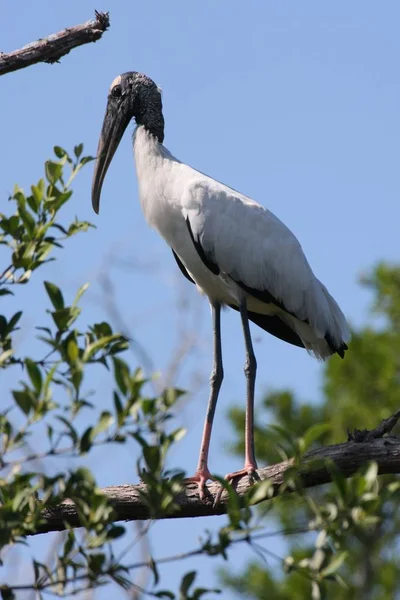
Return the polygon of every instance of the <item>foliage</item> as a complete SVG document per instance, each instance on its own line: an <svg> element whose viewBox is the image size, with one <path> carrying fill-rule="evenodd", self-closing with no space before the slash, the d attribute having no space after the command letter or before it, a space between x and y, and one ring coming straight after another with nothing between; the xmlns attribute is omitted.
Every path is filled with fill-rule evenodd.
<svg viewBox="0 0 400 600"><path fill-rule="evenodd" d="M0 295L6 308L0 319L0 368L3 373L22 372L20 383L13 385L0 413L0 568L7 569L10 548L28 544L29 536L40 531L50 511L66 500L75 502L82 529L69 526L50 563L33 558L30 573L22 582L3 577L0 586L2 599L13 600L18 592L34 590L40 599L46 592L61 596L113 583L123 588L159 598L196 600L219 593L196 581L196 571L184 572L175 592L163 588L159 565L200 555L228 559L231 546L244 543L259 556L280 562L280 571L253 562L241 576L225 571L224 583L248 598L342 598L395 597L399 575L395 554L395 535L399 528L399 483L390 476L378 480L376 464L368 465L349 481L330 464L333 483L321 489L303 490L296 471L305 453L313 444L337 442L347 427L371 426L398 408L398 376L400 293L400 270L380 265L365 282L375 293L374 309L384 325L354 332L351 351L345 361L331 360L325 371L325 404L300 404L290 391L274 392L264 400L264 409L277 425L266 430L262 413L255 431L260 459L268 463L293 455L295 463L287 472L278 496L271 500L272 486L268 480L257 484L241 499L228 484L227 522L214 533L207 532L194 550L158 559L151 556L132 565L127 562L127 549L117 554L114 546L125 539L125 525L115 524L115 511L81 460L99 446L134 444L138 451L137 473L145 485L142 496L153 519L172 514L177 510L176 497L181 488L182 473L165 470L167 454L185 432L175 424L173 412L183 391L169 388L156 396L148 393L149 387L140 369L126 360L127 339L105 322L84 325L81 301L89 285L85 282L70 300L57 282L43 281L44 322L38 328L35 356L22 355L15 341L23 319L23 305L30 306L26 291L32 279L75 235L87 232L93 225L77 220L66 224L61 209L71 199L73 178L92 157L82 157L83 145L75 146L73 158L61 147L54 147L56 158L45 163L45 177L31 187L30 196L17 186L10 199L14 212L0 215L0 241L7 266L0 275ZM108 374L112 388L107 410L99 412L91 399L90 381L93 371L104 368ZM76 467L48 474L43 464L60 456L76 457ZM289 551L284 559L264 543L284 531ZM151 583L143 590L134 575L143 567L153 574ZM235 426L242 429L243 414L236 410L230 415ZM243 440L239 440L236 449L242 450ZM270 525L280 520L279 530Z"/></svg>
<svg viewBox="0 0 400 600"><path fill-rule="evenodd" d="M399 499L399 481L393 476L377 477L376 467L373 463L362 473L347 481L338 473L334 471L334 482L328 486L305 491L300 489L294 494L278 497L271 502L266 516L260 508L260 524L267 515L286 533L287 557L281 559L267 547L267 558L278 560L281 570L265 564L251 562L240 575L233 575L226 570L222 576L224 581L244 597L261 599L268 597L278 600L319 598L340 600L391 599L399 594L400 569L397 559L397 536L400 529ZM322 403L300 402L290 390L270 392L263 400L263 409L258 414L256 445L259 459L264 462L277 462L285 455L293 455L303 433L315 423L327 423L329 427L321 430L320 441L326 444L342 442L346 431L355 428L372 428L382 419L394 413L400 406L399 368L400 364L400 267L380 264L362 282L373 294L371 318L377 317L375 328L370 325L353 332L350 350L343 361L334 357L325 366ZM241 436L244 414L236 408L229 414L239 436L234 451L242 453L243 443ZM263 426L269 420L279 428Z"/></svg>
<svg viewBox="0 0 400 600"><path fill-rule="evenodd" d="M35 462L58 456L82 457L99 445L122 444L132 439L141 450L137 473L148 486L143 498L154 517L175 510L175 494L180 490L181 475L164 471L165 457L171 445L181 438L185 431L168 427L172 410L182 391L168 388L158 398L144 394L146 382L139 368L132 369L120 356L129 345L126 339L105 322L95 323L84 328L77 326L81 314L80 301L89 284L82 285L70 303L56 283L45 281L43 303L53 322L36 327L42 350L41 355L33 357L18 355L14 341L24 311L19 310L8 316L0 316L0 369L5 370L23 368L23 379L10 393L9 406L0 412L0 556L6 568L7 548L26 543L27 536L38 531L45 520L45 514L67 498L75 502L85 534L70 527L52 567L33 558L31 581L0 583L1 596L9 600L19 591L33 589L40 595L47 590L60 596L113 581L127 589L134 585L129 576L130 570L144 565L126 565L114 555L112 543L124 535L125 527L114 523L114 509L98 488L92 474L82 466L50 476L32 467ZM83 146L75 146L73 158L59 146L54 148L56 159L45 162L45 178L32 187L28 196L17 185L10 200L15 208L11 215L0 214L1 243L10 258L0 277L0 296L15 295L21 286L25 287L40 268L55 257L55 253L74 235L88 230L93 225L77 220L66 225L61 219L61 208L72 196L71 184L82 167L93 159L82 156ZM109 409L98 414L85 384L91 370L101 366L108 370L114 385ZM196 573L190 572L183 577L180 589L180 598L200 598L208 591L204 588L192 588ZM153 593L158 597L175 598L174 594L168 590ZM158 584L157 566L153 560L154 585ZM32 442L41 449L31 452ZM81 426L89 421L91 426Z"/></svg>

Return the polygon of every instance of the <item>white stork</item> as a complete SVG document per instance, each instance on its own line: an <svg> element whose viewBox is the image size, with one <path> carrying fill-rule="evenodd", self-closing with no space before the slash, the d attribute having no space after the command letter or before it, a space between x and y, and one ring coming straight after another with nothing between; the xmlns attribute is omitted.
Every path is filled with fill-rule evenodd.
<svg viewBox="0 0 400 600"><path fill-rule="evenodd" d="M336 353L343 358L349 336L349 330L343 313L324 285L315 277L296 237L277 217L261 205L231 188L179 161L164 147L164 122L160 89L149 77L137 72L127 72L114 79L109 90L108 101L99 143L92 188L93 209L98 213L102 186L108 168L128 123L134 118L137 125L133 142L140 201L147 223L157 230L170 247L183 275L208 297L211 306L213 325L214 354L210 394L202 438L198 465L195 475L185 480L197 484L200 496L204 498L206 481L213 478L208 467L208 454L214 414L223 376L220 322L221 305L230 307L240 312L246 351L245 372L247 384L244 469L225 476L228 481L244 475L254 477L257 467L254 449L254 391L257 366L250 333L249 320L278 338L305 349L321 361Z"/></svg>

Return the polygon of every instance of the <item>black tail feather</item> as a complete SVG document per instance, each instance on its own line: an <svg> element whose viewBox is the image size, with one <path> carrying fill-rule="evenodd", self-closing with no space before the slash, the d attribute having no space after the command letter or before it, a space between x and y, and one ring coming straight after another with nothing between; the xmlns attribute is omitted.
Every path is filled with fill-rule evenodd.
<svg viewBox="0 0 400 600"><path fill-rule="evenodd" d="M335 343L333 339L328 332L325 336L325 339L329 347L332 351L332 353L336 353L343 359L345 355L345 351L349 349L348 348L347 344L343 342L339 347Z"/></svg>

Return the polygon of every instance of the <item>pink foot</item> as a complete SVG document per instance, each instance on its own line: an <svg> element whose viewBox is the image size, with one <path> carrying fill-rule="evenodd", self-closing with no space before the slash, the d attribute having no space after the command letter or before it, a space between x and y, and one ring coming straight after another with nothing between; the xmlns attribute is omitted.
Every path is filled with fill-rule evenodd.
<svg viewBox="0 0 400 600"><path fill-rule="evenodd" d="M247 476L254 481L256 479L258 479L257 472L257 463L252 463L254 464L249 464L245 465L243 469L227 474L224 479L229 483L232 483L235 479L240 478ZM217 494L215 499L214 506L216 506L219 502L224 488L221 486Z"/></svg>
<svg viewBox="0 0 400 600"><path fill-rule="evenodd" d="M209 471L207 467L201 470L197 470L194 476L188 477L183 479L183 484L189 484L193 483L197 484L199 496L201 500L205 499L206 482L209 480L215 480Z"/></svg>

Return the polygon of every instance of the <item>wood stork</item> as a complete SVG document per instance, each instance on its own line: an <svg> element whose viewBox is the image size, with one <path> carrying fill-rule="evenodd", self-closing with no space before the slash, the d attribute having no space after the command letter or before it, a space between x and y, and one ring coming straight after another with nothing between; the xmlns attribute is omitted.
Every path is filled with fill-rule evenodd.
<svg viewBox="0 0 400 600"><path fill-rule="evenodd" d="M137 72L127 72L115 78L109 90L107 106L99 142L92 187L92 202L94 210L98 212L103 181L114 154L129 122L134 118L137 124L133 142L140 201L146 220L167 242L183 275L208 297L212 310L214 350L213 367L210 380L210 394L196 473L185 481L197 483L200 497L204 498L206 481L213 478L208 467L209 446L216 404L223 377L220 319L221 306L230 307L240 312L245 344L246 360L244 369L247 381L245 436L245 463L243 469L225 476L229 481L244 475L254 477L257 466L254 448L254 392L257 366L250 333L249 320L271 334L289 343L305 349L321 361L335 353L343 358L349 336L349 330L343 313L324 285L315 277L296 237L276 216L259 204L231 188L179 161L164 147L164 122L160 89L148 76Z"/></svg>

